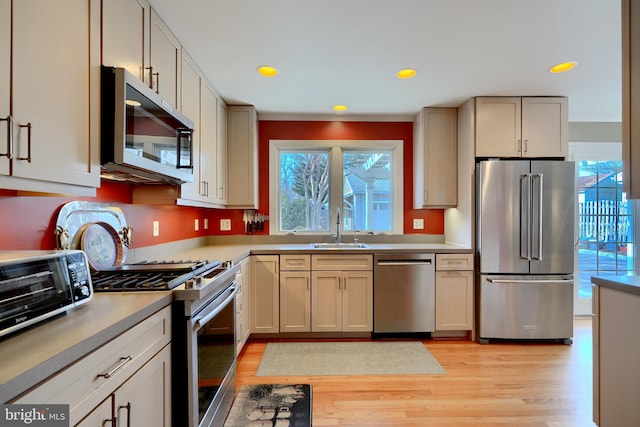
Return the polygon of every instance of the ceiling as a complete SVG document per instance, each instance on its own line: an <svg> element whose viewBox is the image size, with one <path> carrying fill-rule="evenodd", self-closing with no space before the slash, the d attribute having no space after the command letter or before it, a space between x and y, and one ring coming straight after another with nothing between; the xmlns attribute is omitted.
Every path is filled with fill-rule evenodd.
<svg viewBox="0 0 640 427"><path fill-rule="evenodd" d="M255 106L261 118L297 118L395 120L409 119L423 106L456 107L472 96L560 95L569 97L569 120L580 122L621 121L621 34L620 0L334 0L149 0L202 70L211 83L228 104L250 104ZM579 61L577 68L562 74L548 73L549 66L569 60ZM281 71L276 77L269 78L258 75L255 68L266 63ZM415 78L402 80L395 77L396 70L407 67L418 69ZM348 112L335 113L331 108L336 104L347 104Z"/></svg>

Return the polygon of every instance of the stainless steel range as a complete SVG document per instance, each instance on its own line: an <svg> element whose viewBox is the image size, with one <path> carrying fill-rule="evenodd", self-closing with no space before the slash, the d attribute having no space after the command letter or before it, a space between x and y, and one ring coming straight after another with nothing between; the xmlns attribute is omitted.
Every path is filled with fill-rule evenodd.
<svg viewBox="0 0 640 427"><path fill-rule="evenodd" d="M174 299L172 306L172 425L190 427L222 427L235 396L236 358L235 345L235 316L236 276L240 270L240 265L234 265L230 262L210 261L156 261L126 264L126 246L131 240L131 229L127 226L122 214L117 208L82 202L72 202L72 206L63 206L57 225L58 245L68 248L85 243L88 254L98 243L101 249L88 256L93 270L91 276L94 292L137 292L172 291ZM93 239L92 232L100 233L99 238ZM112 243L114 254L110 253Z"/></svg>

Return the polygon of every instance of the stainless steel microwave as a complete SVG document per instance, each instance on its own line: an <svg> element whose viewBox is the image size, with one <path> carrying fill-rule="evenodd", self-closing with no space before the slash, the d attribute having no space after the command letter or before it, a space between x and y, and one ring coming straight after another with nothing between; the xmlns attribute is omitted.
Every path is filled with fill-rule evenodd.
<svg viewBox="0 0 640 427"><path fill-rule="evenodd" d="M90 301L93 296L90 272L85 253L79 250L69 250L65 251L0 251L0 337L62 313L70 308Z"/></svg>
<svg viewBox="0 0 640 427"><path fill-rule="evenodd" d="M109 67L103 66L101 78L101 172L103 178L138 183L166 183L177 185L187 182L193 182L193 122L141 81L123 68Z"/></svg>

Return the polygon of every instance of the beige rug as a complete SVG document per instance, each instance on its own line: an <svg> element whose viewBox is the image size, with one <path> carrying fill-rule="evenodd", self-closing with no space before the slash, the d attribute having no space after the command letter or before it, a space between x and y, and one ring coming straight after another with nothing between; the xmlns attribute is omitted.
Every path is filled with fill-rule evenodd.
<svg viewBox="0 0 640 427"><path fill-rule="evenodd" d="M447 374L439 363L424 346L420 341L371 341L357 342L294 342L268 343L257 371L257 376L370 375L437 374Z"/></svg>

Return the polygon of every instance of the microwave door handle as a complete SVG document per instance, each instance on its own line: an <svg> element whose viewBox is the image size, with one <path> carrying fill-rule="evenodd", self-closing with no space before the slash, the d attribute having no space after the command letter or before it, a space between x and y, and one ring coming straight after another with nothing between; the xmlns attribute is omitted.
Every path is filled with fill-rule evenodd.
<svg viewBox="0 0 640 427"><path fill-rule="evenodd" d="M177 139L176 149L177 151L176 155L177 161L176 168L180 169L187 168L192 168L193 162L193 151L191 148L189 151L189 164L185 165L181 164L182 156L181 158L182 146L182 139L185 138L191 139L192 130L187 128L181 128L176 131Z"/></svg>

